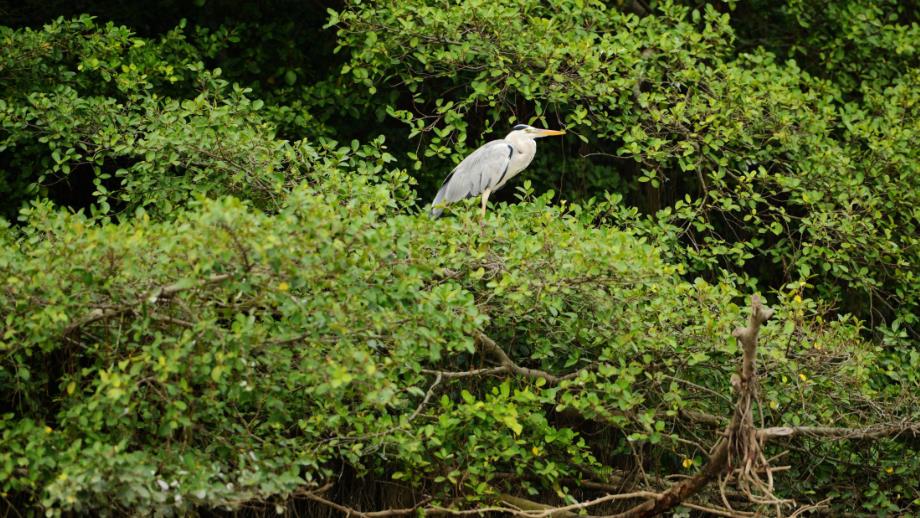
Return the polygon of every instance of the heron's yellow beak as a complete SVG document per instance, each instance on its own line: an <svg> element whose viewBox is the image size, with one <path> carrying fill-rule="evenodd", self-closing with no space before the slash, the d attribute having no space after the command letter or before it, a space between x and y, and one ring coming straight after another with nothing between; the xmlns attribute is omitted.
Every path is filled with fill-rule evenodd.
<svg viewBox="0 0 920 518"><path fill-rule="evenodd" d="M539 137L555 136L564 135L566 131L562 130L556 130L542 129L541 128Z"/></svg>

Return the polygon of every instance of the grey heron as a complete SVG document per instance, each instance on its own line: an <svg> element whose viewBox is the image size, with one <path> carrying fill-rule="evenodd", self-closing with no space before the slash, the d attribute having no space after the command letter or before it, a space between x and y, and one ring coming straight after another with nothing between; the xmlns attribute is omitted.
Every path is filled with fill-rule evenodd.
<svg viewBox="0 0 920 518"><path fill-rule="evenodd" d="M538 128L524 124L519 124L504 138L488 142L463 159L447 177L432 203L431 216L436 218L441 214L445 205L470 197L482 195L481 217L485 217L487 202L489 195L502 187L512 178L521 172L531 163L536 151L535 139L549 136L564 135L564 131L551 130Z"/></svg>

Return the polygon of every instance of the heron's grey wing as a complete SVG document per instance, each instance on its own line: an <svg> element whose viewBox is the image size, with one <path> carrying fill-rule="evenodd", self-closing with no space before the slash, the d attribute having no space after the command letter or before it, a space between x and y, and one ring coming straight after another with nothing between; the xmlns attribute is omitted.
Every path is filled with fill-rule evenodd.
<svg viewBox="0 0 920 518"><path fill-rule="evenodd" d="M505 140L494 140L477 149L457 165L447 178L433 201L432 215L437 216L442 212L442 206L469 197L479 195L488 188L498 186L507 172L513 150L512 146Z"/></svg>

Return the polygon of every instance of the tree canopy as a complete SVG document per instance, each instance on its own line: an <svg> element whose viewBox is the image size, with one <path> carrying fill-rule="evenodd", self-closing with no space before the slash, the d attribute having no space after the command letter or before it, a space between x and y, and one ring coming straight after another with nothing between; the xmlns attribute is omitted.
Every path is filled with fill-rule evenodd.
<svg viewBox="0 0 920 518"><path fill-rule="evenodd" d="M329 2L211 0L139 2L0 2L0 507L23 513L178 514L219 510L387 516L490 512L532 516L772 513L911 515L920 512L920 268L920 5L912 1L556 0ZM534 164L494 197L483 222L475 200L455 205L436 221L425 210L445 175L469 152L520 123L567 129L564 140L540 142Z"/></svg>

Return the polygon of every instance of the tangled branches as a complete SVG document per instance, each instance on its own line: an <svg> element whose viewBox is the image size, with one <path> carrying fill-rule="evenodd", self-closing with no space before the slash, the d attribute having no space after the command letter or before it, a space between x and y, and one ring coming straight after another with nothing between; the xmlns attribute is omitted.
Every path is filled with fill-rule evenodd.
<svg viewBox="0 0 920 518"><path fill-rule="evenodd" d="M711 448L706 463L699 472L661 491L641 490L623 492L612 486L605 486L603 496L563 506L551 506L509 494L499 494L491 506L462 510L436 505L429 496L412 508L365 512L335 503L320 495L323 490L301 493L309 500L338 510L349 516L377 517L413 514L421 510L431 515L461 515L499 512L523 518L574 517L601 505L617 501L642 500L637 504L622 512L604 518L635 518L656 516L681 506L719 516L756 516L751 512L733 508L728 495L759 507L773 507L777 516L783 516L785 511L792 509L791 517L812 510L826 508L829 499L810 505L798 506L795 501L778 497L775 493L774 474L786 470L788 466L774 466L770 463L784 454L768 458L764 450L766 442L775 438L799 436L864 439L894 438L900 436L915 437L920 429L920 425L910 422L858 429L826 427L776 427L754 426L754 410L759 406L758 383L756 364L759 330L775 313L755 295L752 299L751 311L747 326L737 328L732 334L739 342L742 352L741 367L731 380L735 398L733 413L717 443ZM492 339L480 332L476 337L481 350L497 362L498 366L462 372L425 371L437 376L436 383L443 379L490 375L513 375L528 378L542 378L552 384L557 384L571 376L558 377L547 372L521 367ZM723 507L694 503L691 498L713 482L717 482ZM706 421L713 423L725 422L721 417L706 415ZM734 485L737 489L730 492L729 485Z"/></svg>
<svg viewBox="0 0 920 518"><path fill-rule="evenodd" d="M764 505L775 505L779 515L779 506L792 502L776 498L773 494L773 471L763 451L764 437L759 436L753 422L754 404L757 400L756 361L757 342L759 329L773 314L773 310L763 305L759 297L755 295L752 301L752 310L747 327L736 329L733 333L741 345L743 351L742 368L740 378L733 379L733 386L738 393L738 398L727 436L728 460L727 473L720 477L720 488L724 488L727 481L734 478L740 490L754 503ZM729 507L723 491L723 502Z"/></svg>

